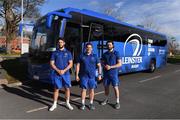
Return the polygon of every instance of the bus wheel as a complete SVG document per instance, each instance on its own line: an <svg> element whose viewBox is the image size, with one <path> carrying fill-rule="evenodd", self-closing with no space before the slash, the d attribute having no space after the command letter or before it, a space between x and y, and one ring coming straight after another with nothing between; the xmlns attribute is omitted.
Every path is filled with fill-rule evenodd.
<svg viewBox="0 0 180 120"><path fill-rule="evenodd" d="M151 72L151 73L155 71L156 67L156 64L154 60L151 60L150 65L149 72Z"/></svg>

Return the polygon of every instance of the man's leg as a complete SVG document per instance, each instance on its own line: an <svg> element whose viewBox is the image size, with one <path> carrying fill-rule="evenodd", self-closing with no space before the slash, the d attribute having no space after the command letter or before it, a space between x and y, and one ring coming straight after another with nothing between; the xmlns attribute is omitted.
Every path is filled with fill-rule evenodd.
<svg viewBox="0 0 180 120"><path fill-rule="evenodd" d="M116 99L116 103L119 103L119 95L120 97L119 93L119 89L117 85L115 88L114 86L114 90Z"/></svg>
<svg viewBox="0 0 180 120"><path fill-rule="evenodd" d="M119 96L120 96L119 93L120 95L118 86L115 86L114 88L115 98L116 96L116 101L115 108L118 109L120 108L120 103Z"/></svg>
<svg viewBox="0 0 180 120"><path fill-rule="evenodd" d="M70 100L70 88L65 88L65 93L66 101L66 105L68 109L73 110L73 108L70 104L69 102Z"/></svg>
<svg viewBox="0 0 180 120"><path fill-rule="evenodd" d="M52 111L57 108L57 104L59 93L59 89L55 88L54 89L53 100L53 104L49 110L50 111Z"/></svg>
<svg viewBox="0 0 180 120"><path fill-rule="evenodd" d="M85 109L85 105L86 93L86 89L82 89L81 94L82 105L81 105L80 109L83 110Z"/></svg>
<svg viewBox="0 0 180 120"><path fill-rule="evenodd" d="M90 89L89 91L90 99L90 104L93 104L94 96L94 89Z"/></svg>
<svg viewBox="0 0 180 120"><path fill-rule="evenodd" d="M105 98L103 102L102 101L101 105L106 105L108 103L109 91L109 86L104 86L105 92Z"/></svg>
<svg viewBox="0 0 180 120"><path fill-rule="evenodd" d="M90 101L90 105L89 106L90 110L94 110L95 108L94 104L93 106L94 94L94 89L90 89L89 92Z"/></svg>

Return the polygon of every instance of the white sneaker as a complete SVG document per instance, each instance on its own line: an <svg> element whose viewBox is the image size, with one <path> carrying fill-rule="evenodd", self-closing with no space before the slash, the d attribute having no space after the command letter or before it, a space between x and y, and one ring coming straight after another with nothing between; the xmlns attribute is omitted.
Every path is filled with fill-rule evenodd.
<svg viewBox="0 0 180 120"><path fill-rule="evenodd" d="M57 108L57 104L53 104L49 110L50 111L55 111L53 110Z"/></svg>
<svg viewBox="0 0 180 120"><path fill-rule="evenodd" d="M66 103L66 106L69 110L73 110L73 107L69 104L71 103Z"/></svg>
<svg viewBox="0 0 180 120"><path fill-rule="evenodd" d="M106 99L99 104L103 105L107 105L106 104L110 102L108 101L110 100Z"/></svg>

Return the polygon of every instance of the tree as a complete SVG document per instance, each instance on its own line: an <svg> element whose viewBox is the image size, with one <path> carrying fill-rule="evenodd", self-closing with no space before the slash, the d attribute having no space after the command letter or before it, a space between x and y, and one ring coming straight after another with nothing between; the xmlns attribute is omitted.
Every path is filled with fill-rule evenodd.
<svg viewBox="0 0 180 120"><path fill-rule="evenodd" d="M168 36L168 47L170 56L175 56L173 55L177 53L177 49L179 46L180 45L176 42L176 38L172 36Z"/></svg>
<svg viewBox="0 0 180 120"><path fill-rule="evenodd" d="M117 9L111 8L110 7L105 9L104 8L104 13L107 15L111 16L117 19L117 20L124 21L125 17L125 15L123 15L118 12L117 13Z"/></svg>
<svg viewBox="0 0 180 120"><path fill-rule="evenodd" d="M146 16L148 17L144 17L141 22L139 26L138 24L137 26L149 29L155 31L160 31L160 28L157 23L155 18L150 16Z"/></svg>
<svg viewBox="0 0 180 120"><path fill-rule="evenodd" d="M18 25L21 20L21 0L0 0L0 17L4 19L5 23L5 30L4 28L6 39L6 49L7 53L11 53L11 48L10 41L14 39L16 37L17 33L17 31ZM46 0L24 0L23 5L24 3L24 11L23 16L26 18L31 18L38 19L36 18L40 17L40 13L38 7L42 5L45 1Z"/></svg>

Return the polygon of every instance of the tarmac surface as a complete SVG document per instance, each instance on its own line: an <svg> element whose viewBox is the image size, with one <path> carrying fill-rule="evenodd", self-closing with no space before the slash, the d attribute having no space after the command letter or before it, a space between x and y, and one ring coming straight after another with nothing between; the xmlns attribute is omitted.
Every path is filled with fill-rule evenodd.
<svg viewBox="0 0 180 120"><path fill-rule="evenodd" d="M94 111L89 110L88 107L83 111L78 108L81 104L80 92L81 90L78 85L75 84L71 89L71 103L74 108L73 111L68 110L65 106L63 89L60 93L60 98L58 102L58 107L53 112L49 112L48 109L52 103L53 87L47 84L42 83L33 81L25 83L23 85L16 87L11 87L3 86L4 88L0 90L0 118L13 119L21 119L19 118L28 119L68 119L119 119L134 119L132 118L141 119L171 119L173 118L180 119L180 64L168 64L167 66L157 70L153 73L140 72L131 74L124 75L120 75L121 83L120 87L121 93L120 102L122 107L118 110L114 109L113 105L115 104L114 92L112 88L111 89L109 100L110 102L108 105L102 106L99 103L104 99L104 93L103 84L99 82L98 87L95 91L95 99L94 103L96 108ZM86 105L90 104L88 98L86 101Z"/></svg>

